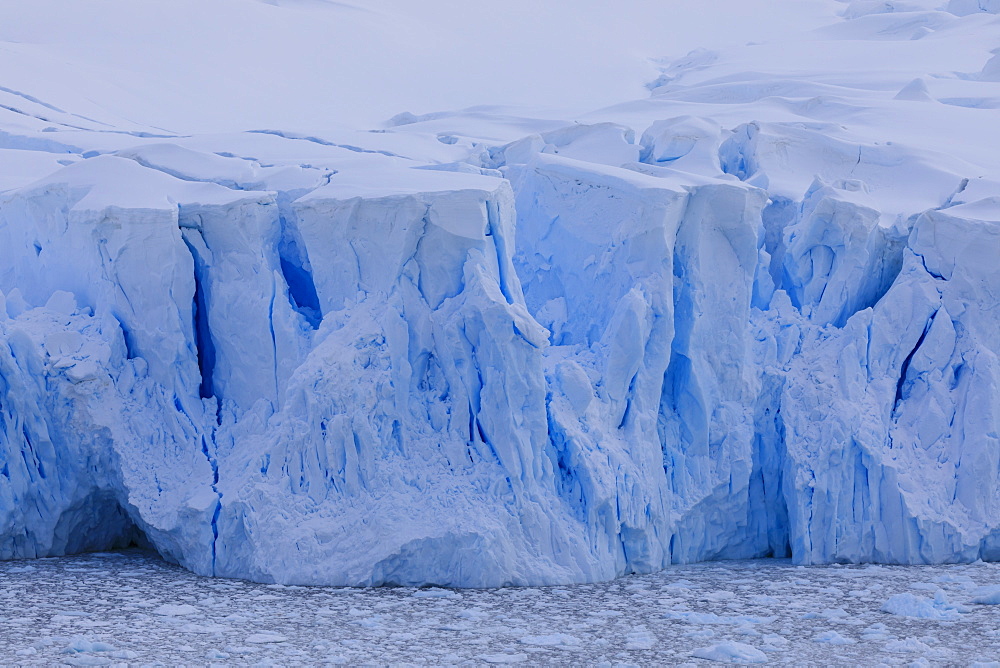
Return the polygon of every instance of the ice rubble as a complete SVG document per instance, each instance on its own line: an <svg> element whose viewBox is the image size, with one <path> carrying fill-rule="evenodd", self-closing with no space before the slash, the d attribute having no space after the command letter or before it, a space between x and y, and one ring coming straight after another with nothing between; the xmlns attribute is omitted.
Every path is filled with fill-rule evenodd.
<svg viewBox="0 0 1000 668"><path fill-rule="evenodd" d="M0 136L0 157L20 167L0 179L0 508L0 558L46 556L144 542L197 573L291 583L487 586L591 581L698 560L776 555L802 562L928 563L1000 559L997 294L1000 289L1000 186L970 160L858 135L828 119L864 102L905 116L920 100L896 94L914 74L905 70L877 103L863 84L849 101L815 98L809 107L789 91L827 94L789 75L777 89L762 73L726 74L727 60L702 52L665 69L649 100L590 124L515 121L495 114L409 116L397 132L312 134L272 131L192 137L104 131L36 117ZM867 30L876 5L854 1L844 14ZM979 74L956 78L963 86L988 84L991 59ZM957 20L965 5L954 1L941 26ZM782 104L812 117L789 121ZM969 106L942 104L946 114L965 114Z"/></svg>

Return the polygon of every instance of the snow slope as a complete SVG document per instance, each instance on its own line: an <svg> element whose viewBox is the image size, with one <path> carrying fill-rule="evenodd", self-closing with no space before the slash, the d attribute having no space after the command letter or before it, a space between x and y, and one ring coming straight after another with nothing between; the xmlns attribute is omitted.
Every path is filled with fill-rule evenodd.
<svg viewBox="0 0 1000 668"><path fill-rule="evenodd" d="M572 14L515 2L501 10L442 1L430 9L390 0L357 4L304 0L125 3L109 0L82 8L9 6L0 34L0 537L1 558L47 556L145 542L194 572L287 583L491 585L595 581L681 562L776 555L802 562L932 563L997 559L1000 552L998 337L1000 161L995 150L1000 92L1000 9L987 2L721 2L711 13L692 3L584 3Z"/></svg>

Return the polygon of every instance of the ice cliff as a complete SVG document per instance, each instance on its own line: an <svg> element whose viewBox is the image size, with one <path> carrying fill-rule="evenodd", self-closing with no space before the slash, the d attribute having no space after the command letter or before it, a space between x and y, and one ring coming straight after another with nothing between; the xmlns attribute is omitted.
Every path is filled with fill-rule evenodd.
<svg viewBox="0 0 1000 668"><path fill-rule="evenodd" d="M201 136L110 130L3 87L18 111L0 137L0 456L0 559L35 557L142 544L198 573L282 583L489 586L593 581L698 560L782 555L800 563L851 562L929 563L1000 559L1000 185L993 170L942 150L878 138L829 120L884 113L911 114L914 105L939 105L948 114L982 113L986 103L895 82L874 102L871 84L822 83L757 70L733 75L719 53L698 52L665 67L649 98L586 123L515 119L482 111L397 117L385 131L317 136L272 130ZM908 7L905 25L982 26L990 6L951 2L949 12ZM852 2L845 20L878 44L886 34L876 3ZM991 85L996 55L977 71L956 74L955 86Z"/></svg>

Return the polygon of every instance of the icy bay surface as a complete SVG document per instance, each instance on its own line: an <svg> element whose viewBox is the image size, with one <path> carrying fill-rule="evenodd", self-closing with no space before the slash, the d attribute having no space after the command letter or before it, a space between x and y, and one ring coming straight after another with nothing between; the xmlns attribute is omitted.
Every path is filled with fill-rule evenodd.
<svg viewBox="0 0 1000 668"><path fill-rule="evenodd" d="M655 575L631 576L607 583L561 587L460 590L433 588L340 588L269 585L199 577L140 551L130 551L0 563L0 664L93 665L257 664L261 665L374 664L440 665L502 663L616 665L705 665L707 660L802 665L953 665L1000 659L1000 608L999 565L985 563L933 566L843 566L797 567L782 559L673 566Z"/></svg>

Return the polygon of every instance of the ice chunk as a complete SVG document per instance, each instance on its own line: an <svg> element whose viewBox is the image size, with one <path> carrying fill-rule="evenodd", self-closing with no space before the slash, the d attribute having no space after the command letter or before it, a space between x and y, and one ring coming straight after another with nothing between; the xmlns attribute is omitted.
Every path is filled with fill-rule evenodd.
<svg viewBox="0 0 1000 668"><path fill-rule="evenodd" d="M523 653L516 653L512 654L483 654L478 656L477 658L488 664L512 664L524 662L528 660L528 655Z"/></svg>
<svg viewBox="0 0 1000 668"><path fill-rule="evenodd" d="M170 617L177 616L184 616L194 614L200 611L196 607L188 604L164 604L153 610L154 614Z"/></svg>
<svg viewBox="0 0 1000 668"><path fill-rule="evenodd" d="M557 632L556 634L529 636L525 636L519 639L519 643L540 646L569 647L574 647L579 646L581 641L574 636Z"/></svg>
<svg viewBox="0 0 1000 668"><path fill-rule="evenodd" d="M975 604L994 605L1000 605L1000 587L995 586L993 587L984 588L976 593L975 597L970 601Z"/></svg>
<svg viewBox="0 0 1000 668"><path fill-rule="evenodd" d="M881 608L883 612L897 615L917 618L941 620L957 620L960 616L958 611L925 597L916 596L909 593L902 593L890 597Z"/></svg>
<svg viewBox="0 0 1000 668"><path fill-rule="evenodd" d="M857 642L851 638L843 636L838 631L830 630L818 634L813 637L813 642L835 645L855 644Z"/></svg>
<svg viewBox="0 0 1000 668"><path fill-rule="evenodd" d="M736 642L724 642L710 646L696 649L691 653L693 657L724 663L743 664L767 663L767 655L752 646Z"/></svg>
<svg viewBox="0 0 1000 668"><path fill-rule="evenodd" d="M884 647L884 651L894 653L924 653L932 650L929 646L916 638L910 637L902 640L896 640L888 642Z"/></svg>
<svg viewBox="0 0 1000 668"><path fill-rule="evenodd" d="M281 643L286 642L288 638L279 634L268 632L251 634L245 638L245 642L253 644L264 644Z"/></svg>

